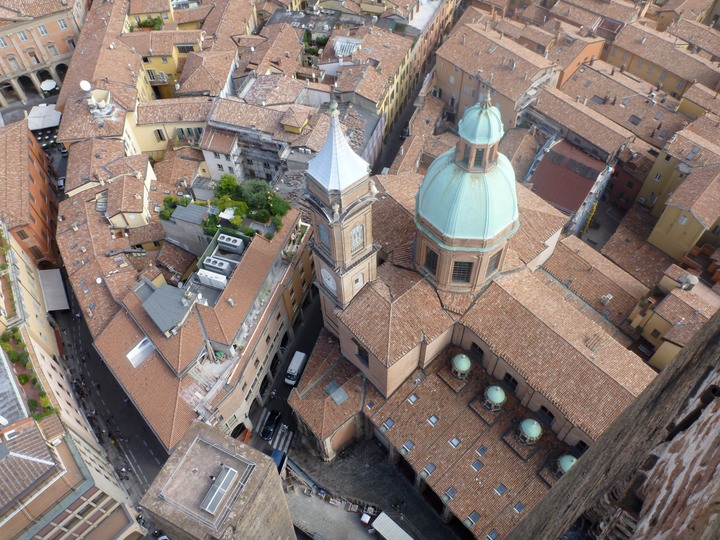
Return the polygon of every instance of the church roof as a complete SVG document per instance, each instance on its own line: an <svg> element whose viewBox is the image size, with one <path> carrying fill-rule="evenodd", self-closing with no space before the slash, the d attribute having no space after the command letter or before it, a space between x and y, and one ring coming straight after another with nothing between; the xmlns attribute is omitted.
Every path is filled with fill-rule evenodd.
<svg viewBox="0 0 720 540"><path fill-rule="evenodd" d="M366 161L353 151L341 130L336 102L330 104L330 128L324 144L318 153L308 164L308 174L328 191L342 191L368 175L369 165Z"/></svg>

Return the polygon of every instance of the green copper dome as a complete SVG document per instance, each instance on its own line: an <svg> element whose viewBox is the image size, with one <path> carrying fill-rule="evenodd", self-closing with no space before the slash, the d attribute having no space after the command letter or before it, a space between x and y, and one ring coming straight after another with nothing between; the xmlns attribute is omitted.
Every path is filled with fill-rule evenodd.
<svg viewBox="0 0 720 540"><path fill-rule="evenodd" d="M560 469L563 474L568 472L572 466L576 463L577 459L573 456L568 454L565 454L558 459L558 464Z"/></svg>
<svg viewBox="0 0 720 540"><path fill-rule="evenodd" d="M496 385L488 387L485 392L485 398L495 405L502 405L506 400L506 395L504 390L500 387Z"/></svg>
<svg viewBox="0 0 720 540"><path fill-rule="evenodd" d="M452 362L453 367L456 371L461 372L466 372L470 370L471 366L471 362L468 356L464 354L458 354L453 357Z"/></svg>
<svg viewBox="0 0 720 540"><path fill-rule="evenodd" d="M416 223L419 229L433 238L438 244L447 249L453 249L453 240L477 241L484 245L480 247L470 245L462 250L491 251L512 235L519 227L517 196L514 170L509 160L498 152L496 161L477 167L461 166L456 158L457 148L453 148L436 158L428 169L416 197ZM504 133L499 111L486 101L469 109L460 123L460 136L472 146L481 145L478 150L494 155L494 148Z"/></svg>
<svg viewBox="0 0 720 540"><path fill-rule="evenodd" d="M451 149L440 156L429 167L422 184L417 194L416 217L418 221L424 221L436 229L442 235L453 239L486 240L494 239L503 231L512 226L511 230L491 246L487 246L486 250L492 249L516 231L519 224L517 198L514 169L508 159L503 154L498 154L497 163L487 171L467 171L455 163L455 149ZM424 231L432 236L437 236L428 231ZM435 238L441 244L441 238Z"/></svg>
<svg viewBox="0 0 720 540"><path fill-rule="evenodd" d="M536 439L540 437L542 433L542 429L539 423L535 419L526 418L520 423L520 428L524 436L528 439Z"/></svg>
<svg viewBox="0 0 720 540"><path fill-rule="evenodd" d="M491 106L489 98L467 110L458 125L459 129L459 136L473 145L491 145L500 141L504 134L504 129L500 112L496 107Z"/></svg>

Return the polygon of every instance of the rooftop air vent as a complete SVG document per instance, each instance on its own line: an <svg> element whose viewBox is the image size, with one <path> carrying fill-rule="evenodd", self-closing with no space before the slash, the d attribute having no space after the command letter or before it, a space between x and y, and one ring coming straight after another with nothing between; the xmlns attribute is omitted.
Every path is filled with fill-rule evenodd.
<svg viewBox="0 0 720 540"><path fill-rule="evenodd" d="M680 288L688 291L692 290L699 282L698 277L692 274L688 274L679 278Z"/></svg>
<svg viewBox="0 0 720 540"><path fill-rule="evenodd" d="M244 245L243 241L239 238L230 235L224 234L220 234L217 239L218 246L219 246L224 250L229 252L241 254L244 249Z"/></svg>
<svg viewBox="0 0 720 540"><path fill-rule="evenodd" d="M452 373L455 378L461 379L465 379L467 378L471 368L471 361L467 355L461 353L454 356L452 360Z"/></svg>
<svg viewBox="0 0 720 540"><path fill-rule="evenodd" d="M485 399L484 404L487 409L493 412L499 412L507 399L505 391L500 386L494 385L486 388L485 393Z"/></svg>
<svg viewBox="0 0 720 540"><path fill-rule="evenodd" d="M203 265L206 270L213 272L222 274L225 276L230 276L232 272L232 268L228 262L217 258L212 257L208 257L204 260Z"/></svg>
<svg viewBox="0 0 720 540"><path fill-rule="evenodd" d="M534 445L540 438L542 434L542 428L538 421L531 418L525 418L520 424L518 430L518 437L521 443L525 445Z"/></svg>

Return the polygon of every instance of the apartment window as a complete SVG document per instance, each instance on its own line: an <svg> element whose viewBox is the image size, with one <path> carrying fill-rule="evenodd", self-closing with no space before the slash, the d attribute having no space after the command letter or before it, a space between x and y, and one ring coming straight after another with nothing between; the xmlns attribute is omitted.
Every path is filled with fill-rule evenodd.
<svg viewBox="0 0 720 540"><path fill-rule="evenodd" d="M449 83L450 85L454 85L455 83L455 78L452 74L449 79Z"/></svg>
<svg viewBox="0 0 720 540"><path fill-rule="evenodd" d="M156 139L156 142L162 142L166 140L166 137L163 130L161 129L157 129L153 131Z"/></svg>
<svg viewBox="0 0 720 540"><path fill-rule="evenodd" d="M23 31L19 31L18 34L19 39L23 42L28 41L28 39L27 34Z"/></svg>
<svg viewBox="0 0 720 540"><path fill-rule="evenodd" d="M231 166L229 166L228 169L229 172L232 173L234 172L234 168Z"/></svg>
<svg viewBox="0 0 720 540"><path fill-rule="evenodd" d="M502 254L502 251L498 251L498 252L492 255L489 261L487 270L486 277L488 277L495 273L499 269L499 265Z"/></svg>
<svg viewBox="0 0 720 540"><path fill-rule="evenodd" d="M663 71L660 76L660 79L664 81L667 77L667 73L664 71Z"/></svg>
<svg viewBox="0 0 720 540"><path fill-rule="evenodd" d="M364 248L364 225L360 224L355 227L351 230L350 237L350 244L351 254L356 254Z"/></svg>
<svg viewBox="0 0 720 540"><path fill-rule="evenodd" d="M39 31L42 36L47 35L47 30L45 26L41 24L41 25L38 26Z"/></svg>
<svg viewBox="0 0 720 540"><path fill-rule="evenodd" d="M628 58L628 54L627 52L623 52L622 59L623 62L627 60Z"/></svg>
<svg viewBox="0 0 720 540"><path fill-rule="evenodd" d="M637 63L637 67L640 68L643 66L643 60L642 58L638 58Z"/></svg>
<svg viewBox="0 0 720 540"><path fill-rule="evenodd" d="M192 52L193 52L194 48L192 44L184 44L182 45L177 45L178 53L182 54L186 54Z"/></svg>
<svg viewBox="0 0 720 540"><path fill-rule="evenodd" d="M20 70L20 66L15 57L7 57L7 61L8 61L13 71L18 71Z"/></svg>
<svg viewBox="0 0 720 540"><path fill-rule="evenodd" d="M37 247L33 246L31 248L30 246L30 251L35 259L39 260L43 258L43 254L42 253Z"/></svg>
<svg viewBox="0 0 720 540"><path fill-rule="evenodd" d="M465 261L456 261L453 266L452 281L456 283L469 283L471 278L473 263Z"/></svg>
<svg viewBox="0 0 720 540"><path fill-rule="evenodd" d="M680 216L679 217L678 222L680 225L684 225L686 224L688 220L687 216L682 215Z"/></svg>
<svg viewBox="0 0 720 540"><path fill-rule="evenodd" d="M76 45L75 46L75 42L73 38L67 38L66 41L67 45L70 50L74 50Z"/></svg>
<svg viewBox="0 0 720 540"><path fill-rule="evenodd" d="M583 441L584 440L580 440L576 443L575 447L579 453L583 453L589 448L588 444Z"/></svg>
<svg viewBox="0 0 720 540"><path fill-rule="evenodd" d="M438 254L434 251L428 248L425 255L424 267L427 271L433 275L435 275L437 270Z"/></svg>
<svg viewBox="0 0 720 540"><path fill-rule="evenodd" d="M506 373L504 377L503 376L503 381L508 388L514 393L516 392L518 386L518 382L510 373Z"/></svg>
<svg viewBox="0 0 720 540"><path fill-rule="evenodd" d="M363 365L368 366L369 364L369 353L365 348L361 346L359 342L353 339L353 343L355 344L356 350L356 355Z"/></svg>
<svg viewBox="0 0 720 540"><path fill-rule="evenodd" d="M632 181L628 181L626 184L626 188L631 189L634 187L634 183Z"/></svg>
<svg viewBox="0 0 720 540"><path fill-rule="evenodd" d="M647 68L647 72L650 73L653 71L653 64L649 63Z"/></svg>
<svg viewBox="0 0 720 540"><path fill-rule="evenodd" d="M23 230L19 230L18 232L17 230L17 234L20 239L23 240L27 239L28 237L27 233Z"/></svg>
<svg viewBox="0 0 720 540"><path fill-rule="evenodd" d="M6 48L7 46L7 42L4 37L0 37L0 48Z"/></svg>
<svg viewBox="0 0 720 540"><path fill-rule="evenodd" d="M220 154L217 152L213 152L213 154L214 158L218 159L220 158Z"/></svg>
<svg viewBox="0 0 720 540"><path fill-rule="evenodd" d="M222 164L218 164L217 166L219 171L224 171L224 166Z"/></svg>
<svg viewBox="0 0 720 540"><path fill-rule="evenodd" d="M50 52L51 56L58 56L58 51L55 45L53 44L47 44L48 51Z"/></svg>
<svg viewBox="0 0 720 540"><path fill-rule="evenodd" d="M167 57L163 56L161 58L162 63L167 63L168 61Z"/></svg>
<svg viewBox="0 0 720 540"><path fill-rule="evenodd" d="M60 19L58 22L59 28L62 29L67 29L67 24L65 20L64 19Z"/></svg>
<svg viewBox="0 0 720 540"><path fill-rule="evenodd" d="M659 337L661 333L658 329L654 329L651 333L651 336L655 338L657 338Z"/></svg>

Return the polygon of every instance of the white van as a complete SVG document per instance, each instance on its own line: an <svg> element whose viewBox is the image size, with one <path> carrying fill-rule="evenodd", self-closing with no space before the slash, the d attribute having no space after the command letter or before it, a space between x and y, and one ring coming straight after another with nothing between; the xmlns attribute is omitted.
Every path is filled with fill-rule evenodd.
<svg viewBox="0 0 720 540"><path fill-rule="evenodd" d="M299 380L307 360L307 356L304 352L296 351L293 357L288 368L284 381L287 384L295 386Z"/></svg>

